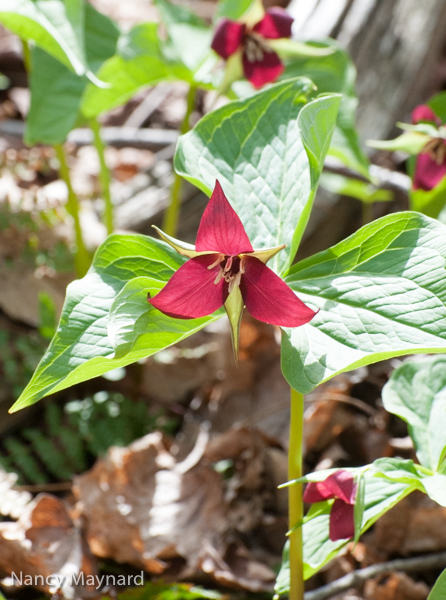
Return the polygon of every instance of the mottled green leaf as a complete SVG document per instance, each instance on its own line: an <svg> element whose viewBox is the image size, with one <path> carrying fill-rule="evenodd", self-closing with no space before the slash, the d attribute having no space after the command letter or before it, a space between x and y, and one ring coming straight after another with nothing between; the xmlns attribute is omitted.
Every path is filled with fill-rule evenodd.
<svg viewBox="0 0 446 600"><path fill-rule="evenodd" d="M193 130L180 138L174 163L176 171L210 195L218 178L226 195L243 222L254 248L274 247L286 243L288 247L271 260L269 265L280 272L287 270L295 254L310 213L325 154L329 146L340 98L336 95L323 97L306 104L306 96L312 89L311 82L303 78L277 84L246 99L232 102L202 118Z"/></svg>
<svg viewBox="0 0 446 600"><path fill-rule="evenodd" d="M338 554L350 540L339 540L333 543L329 538L329 520L331 505L328 500L313 506L305 519L303 527L304 553L304 578L308 579L318 571ZM376 520L416 488L416 484L410 485L387 481L381 478L375 477L372 469L363 472L364 484L364 509L361 530L361 534L371 527ZM288 593L289 589L289 559L288 552L285 552L280 572L276 584L276 593L280 595Z"/></svg>
<svg viewBox="0 0 446 600"><path fill-rule="evenodd" d="M286 62L286 68L282 78L305 76L311 79L317 87L318 93L342 93L342 98L337 121L337 126L334 132L329 154L339 159L347 166L357 171L365 176L369 177L368 169L369 163L362 150L360 142L355 126L356 109L358 102L355 89L356 70L347 52L334 41L330 41L326 43L314 43L315 47L333 49L334 53L324 56L308 56L296 57L292 60Z"/></svg>
<svg viewBox="0 0 446 600"><path fill-rule="evenodd" d="M446 449L446 356L434 356L405 362L393 372L388 383L384 386L382 395L384 406L388 412L395 414L407 422L410 434L420 463L434 471L438 471Z"/></svg>
<svg viewBox="0 0 446 600"><path fill-rule="evenodd" d="M31 103L26 125L25 140L30 145L37 143L54 144L63 142L78 120L82 95L89 79L85 76L78 76L48 53L38 47L31 51L31 68L30 79ZM114 22L94 9L91 5L87 3L85 9L84 35L87 58L90 70L95 73L104 61L111 57L115 52L119 31Z"/></svg>
<svg viewBox="0 0 446 600"><path fill-rule="evenodd" d="M79 31L79 23L82 19L83 3L76 2L67 5L61 0L0 0L0 23L26 41L31 40L39 47L63 63L79 75L86 73L88 69L85 56L83 42L77 35Z"/></svg>
<svg viewBox="0 0 446 600"><path fill-rule="evenodd" d="M149 306L145 297L131 298L138 312L138 324L131 342L125 338L127 354L122 355L122 346L120 358L115 357L114 348L107 332L110 308L114 307L113 319L116 326L120 310L125 322L125 308L114 303L119 294L130 280L136 277L151 277L154 286L163 286L184 261L172 248L163 242L141 235L121 235L115 234L108 237L97 251L91 268L85 277L70 284L67 289L67 295L57 331L45 355L36 370L30 382L12 409L18 410L36 402L44 396L136 361L152 354L187 335L197 330L210 320L218 318L218 314L199 321L180 321L163 317ZM113 329L115 342L122 340L124 326ZM140 325L150 330L137 330Z"/></svg>
<svg viewBox="0 0 446 600"><path fill-rule="evenodd" d="M134 27L127 34L122 34L118 42L118 52L106 61L97 74L98 78L108 84L108 88L100 88L91 84L87 86L82 102L81 111L88 118L94 117L115 107L123 104L142 88L155 84L168 78L171 72L164 60L161 52L156 23L144 23Z"/></svg>
<svg viewBox="0 0 446 600"><path fill-rule="evenodd" d="M446 227L437 221L416 213L409 212L389 215L366 226L339 244L293 266L285 280L304 302L319 311L311 322L301 327L284 330L282 338L282 370L291 386L302 393L308 393L318 385L340 372L395 356L413 353L446 351L446 280L445 276L446 244Z"/></svg>

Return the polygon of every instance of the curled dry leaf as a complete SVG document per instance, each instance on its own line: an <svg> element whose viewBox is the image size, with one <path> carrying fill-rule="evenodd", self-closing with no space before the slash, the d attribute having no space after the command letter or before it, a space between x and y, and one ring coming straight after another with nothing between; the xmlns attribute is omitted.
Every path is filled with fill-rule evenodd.
<svg viewBox="0 0 446 600"><path fill-rule="evenodd" d="M205 449L199 434L194 450L183 460L178 463L168 451L160 433L152 433L136 441L126 448L113 448L87 473L76 478L75 493L79 501L78 508L86 521L86 536L92 552L101 557L127 563L155 574L163 574L163 578L173 576L177 579L206 574L222 585L253 591L266 591L272 588L275 576L269 567L255 559L238 539L239 520L231 516L232 504L225 494L222 478L209 464L222 459L220 442ZM259 461L255 461L255 470L244 475L232 493L239 494L245 485L254 492L258 490ZM256 445L250 437L241 435L242 441L229 454L236 460L251 462L244 453ZM262 514L258 511L259 518L251 526L257 526ZM267 456L263 449L263 459Z"/></svg>
<svg viewBox="0 0 446 600"><path fill-rule="evenodd" d="M225 529L225 509L220 476L211 468L197 464L188 470L183 467L188 459L178 464L165 447L161 433L152 433L136 441L126 448L111 448L103 459L98 460L94 467L76 480L75 492L79 500L79 507L86 520L86 534L89 545L94 554L130 564L153 573L162 573L167 567L167 560L182 556L188 569L196 570L204 543L211 543Z"/></svg>
<svg viewBox="0 0 446 600"><path fill-rule="evenodd" d="M55 592L60 587L66 598L71 598L89 589L80 587L76 591L74 578L79 578L79 574L84 573L84 583L90 575L96 575L95 562L82 538L80 531L71 518L62 502L56 497L46 494L41 494L28 505L17 522L0 522L0 569L12 576L12 572L25 584L33 582L41 589L48 592Z"/></svg>
<svg viewBox="0 0 446 600"><path fill-rule="evenodd" d="M410 577L404 573L393 572L381 575L378 577L367 581L364 588L364 596L365 600L426 600L429 594L429 587L423 582L416 582Z"/></svg>
<svg viewBox="0 0 446 600"><path fill-rule="evenodd" d="M383 515L377 522L374 527L371 545L389 556L396 553L403 555L414 553L442 551L446 549L446 508L440 506L420 492L414 492L395 507Z"/></svg>

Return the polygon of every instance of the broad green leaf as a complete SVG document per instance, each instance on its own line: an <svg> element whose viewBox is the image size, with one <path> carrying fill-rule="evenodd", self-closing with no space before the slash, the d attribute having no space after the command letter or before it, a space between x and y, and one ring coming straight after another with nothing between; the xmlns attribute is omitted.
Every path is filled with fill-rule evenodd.
<svg viewBox="0 0 446 600"><path fill-rule="evenodd" d="M439 473L431 473L426 469L427 473L423 473L420 468L411 460L407 460L396 458L383 458L375 461L372 466L372 472L375 472L377 477L382 477L388 480L410 485L415 485L417 489L429 495L430 498L442 506L446 506L446 476Z"/></svg>
<svg viewBox="0 0 446 600"><path fill-rule="evenodd" d="M421 212L426 215L435 218L439 217L446 204L446 176L434 189L427 191L419 189L410 191L410 205L411 209Z"/></svg>
<svg viewBox="0 0 446 600"><path fill-rule="evenodd" d="M101 246L96 253L92 266L85 277L70 284L67 289L67 295L57 332L28 385L11 410L15 411L30 405L47 395L144 358L186 336L218 317L218 313L206 319L180 322L171 318L171 326L168 325L168 319L157 314L154 325L142 309L142 299L146 304L147 313L152 311L146 299L148 294L141 290L141 301L131 298L140 309L139 322L151 327L152 333L141 332L143 344L139 344L139 338L134 340L133 349L119 358L115 358L114 349L107 332L110 311L118 295L128 282L136 277L149 277L161 285L166 282L184 261L176 252L163 242L141 235L124 235L112 234ZM159 322L164 329L158 329Z"/></svg>
<svg viewBox="0 0 446 600"><path fill-rule="evenodd" d="M254 248L262 248L288 244L287 248L270 261L269 265L280 272L287 270L293 258L310 213L314 194L335 123L339 97L335 95L317 99L305 105L306 95L312 90L312 83L304 77L277 84L248 98L231 102L203 117L193 130L180 138L174 162L176 171L210 195L218 178L226 195L242 221Z"/></svg>
<svg viewBox="0 0 446 600"><path fill-rule="evenodd" d="M61 0L0 0L0 23L26 41L32 40L40 48L44 50L71 69L78 75L82 75L88 71L82 40L77 37L83 6L76 0L71 0L66 4Z"/></svg>
<svg viewBox="0 0 446 600"><path fill-rule="evenodd" d="M330 502L326 501L313 506L309 513L310 518L306 517L303 527L304 553L304 576L305 580L311 577L338 554L350 540L339 540L333 543L329 538L329 520L331 508ZM375 477L372 469L363 472L364 490L364 509L361 530L361 534L366 531L386 512L406 496L416 489L416 484L410 485L385 480L381 478ZM278 576L275 590L278 595L288 594L289 588L289 552L285 549L281 570ZM314 510L314 516L310 515Z"/></svg>
<svg viewBox="0 0 446 600"><path fill-rule="evenodd" d="M157 30L158 26L156 23L144 23L134 27L130 32L122 35L118 42L118 53L107 60L97 73L98 78L108 84L108 88L100 88L91 84L88 85L82 100L81 111L88 118L94 117L115 107L123 104L141 89L167 79L171 76L171 71L162 56Z"/></svg>
<svg viewBox="0 0 446 600"><path fill-rule="evenodd" d="M206 23L192 12L183 7L174 4L168 0L153 0L160 13L162 20L166 27L171 48L165 47L172 62L176 61L183 64L190 71L191 78L209 54L213 31Z"/></svg>
<svg viewBox="0 0 446 600"><path fill-rule="evenodd" d="M293 266L285 280L303 301L319 312L310 323L298 328L284 330L282 338L282 370L291 386L302 393L308 393L321 383L341 372L392 357L411 353L446 352L446 287L445 270L446 248L446 227L437 221L416 213L406 212L384 217L364 227L341 243Z"/></svg>
<svg viewBox="0 0 446 600"><path fill-rule="evenodd" d="M31 53L31 72L30 77L31 103L26 125L25 140L30 145L37 143L55 144L63 142L78 120L82 95L88 82L87 77L79 77L71 71L63 64L47 53L39 48L34 48ZM87 58L90 70L95 73L102 63L114 55L119 34L117 26L107 17L96 11L88 2L85 7L85 13L84 34Z"/></svg>
<svg viewBox="0 0 446 600"><path fill-rule="evenodd" d="M435 471L438 470L446 449L446 357L441 355L415 360L411 360L404 363L393 372L388 383L384 386L382 394L384 406L388 412L395 414L408 423L409 432L414 444L417 456L421 464Z"/></svg>
<svg viewBox="0 0 446 600"><path fill-rule="evenodd" d="M152 354L199 330L206 324L222 315L222 311L211 317L192 320L175 319L168 317L151 306L147 301L148 294L155 295L165 285L165 281L150 277L137 277L128 281L116 297L110 309L108 327L108 336L114 348L116 358L120 358L131 352L146 350Z"/></svg>
<svg viewBox="0 0 446 600"><path fill-rule="evenodd" d="M443 91L433 96L427 103L433 110L440 119L441 119L442 123L446 123L446 92Z"/></svg>
<svg viewBox="0 0 446 600"><path fill-rule="evenodd" d="M368 140L367 145L374 148L387 150L390 151L401 151L416 155L420 153L425 146L431 139L427 134L418 132L408 132L403 134L392 140L387 140L383 141L377 140Z"/></svg>
<svg viewBox="0 0 446 600"><path fill-rule="evenodd" d="M446 569L440 575L430 593L427 600L446 600Z"/></svg>
<svg viewBox="0 0 446 600"><path fill-rule="evenodd" d="M353 197L365 203L383 202L392 200L394 196L392 192L388 190L376 188L373 184L334 173L323 173L320 180L320 186L334 194L338 194Z"/></svg>
<svg viewBox="0 0 446 600"><path fill-rule="evenodd" d="M421 481L425 491L431 499L438 503L441 507L446 507L446 477L445 475L437 473L431 476L424 477Z"/></svg>
<svg viewBox="0 0 446 600"><path fill-rule="evenodd" d="M217 5L215 16L215 19L223 18L227 18L233 20L238 20L250 7L254 0L220 0Z"/></svg>
<svg viewBox="0 0 446 600"><path fill-rule="evenodd" d="M342 98L337 121L337 126L334 132L329 154L339 159L347 166L369 178L368 168L369 164L362 150L355 126L355 115L358 102L355 89L356 70L348 54L334 40L326 43L314 43L315 47L336 50L331 54L324 56L303 56L286 62L286 68L282 78L305 76L311 79L317 87L318 93L342 93Z"/></svg>

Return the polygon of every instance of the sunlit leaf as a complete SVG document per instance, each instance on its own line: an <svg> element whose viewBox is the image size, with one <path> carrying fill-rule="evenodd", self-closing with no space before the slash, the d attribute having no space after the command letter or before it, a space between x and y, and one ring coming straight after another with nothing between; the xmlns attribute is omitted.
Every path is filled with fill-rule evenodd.
<svg viewBox="0 0 446 600"><path fill-rule="evenodd" d="M393 372L388 383L384 386L382 394L384 406L387 411L397 415L407 422L412 440L420 463L434 471L438 470L446 450L446 357L442 355L407 361Z"/></svg>
<svg viewBox="0 0 446 600"><path fill-rule="evenodd" d="M395 356L413 353L446 351L446 296L445 271L446 249L446 226L421 214L408 212L384 217L364 227L344 241L331 248L293 266L286 281L304 302L319 312L311 322L301 327L285 330L282 339L282 370L291 386L302 393L307 393L337 373Z"/></svg>
<svg viewBox="0 0 446 600"><path fill-rule="evenodd" d="M180 138L174 163L176 171L209 195L218 177L227 197L240 217L255 248L270 247L288 243L287 248L270 261L269 265L280 272L286 270L293 258L309 217L324 158L330 143L340 98L336 95L327 96L306 104L306 95L313 89L310 81L300 78L275 85L247 99L232 102L202 118L193 130Z"/></svg>
<svg viewBox="0 0 446 600"><path fill-rule="evenodd" d="M83 40L78 37L79 29L79 24L82 20L83 4L77 0L67 7L62 0L0 0L0 23L26 41L31 40L39 47L63 63L77 74L81 75L87 72L88 68L84 51Z"/></svg>
<svg viewBox="0 0 446 600"><path fill-rule="evenodd" d="M206 323L219 317L218 313L206 319L186 321L180 321L163 317L148 305L146 287L139 288L140 297L133 293L131 310L138 311L138 322L149 329L135 330L131 344L125 339L127 353L115 359L114 347L107 333L110 309L114 306L114 326L120 318L127 319L126 308L114 305L116 298L130 280L136 277L150 277L156 286L164 285L184 260L165 243L146 236L114 234L108 237L96 253L92 266L85 277L70 284L67 289L67 295L58 329L45 355L36 370L30 382L11 410L18 410L36 402L44 396L148 356L203 327ZM114 329L120 343L124 327ZM155 322L151 322L151 314Z"/></svg>
<svg viewBox="0 0 446 600"><path fill-rule="evenodd" d="M40 48L35 48L31 53L31 68L30 79L31 101L30 110L27 118L25 136L26 142L30 145L37 143L55 144L63 142L78 120L82 95L88 83L87 76L81 77L72 72L62 63ZM119 30L114 22L94 9L88 2L85 7L85 22L83 35L85 39L86 54L90 70L95 73L104 61L114 55L119 34ZM101 89L91 84L96 90Z"/></svg>

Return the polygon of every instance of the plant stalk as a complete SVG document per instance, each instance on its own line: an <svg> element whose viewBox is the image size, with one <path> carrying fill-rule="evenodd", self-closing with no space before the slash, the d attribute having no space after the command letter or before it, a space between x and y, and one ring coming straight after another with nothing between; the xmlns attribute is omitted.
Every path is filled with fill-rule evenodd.
<svg viewBox="0 0 446 600"><path fill-rule="evenodd" d="M79 202L72 185L64 148L62 144L55 144L54 147L60 165L59 172L61 178L66 184L68 191L68 196L67 209L74 221L76 246L75 261L76 272L79 278L84 276L88 270L91 262L89 254L85 246L83 239L79 215Z"/></svg>
<svg viewBox="0 0 446 600"><path fill-rule="evenodd" d="M174 171L174 179L171 190L170 203L164 215L162 230L166 233L172 236L176 235L181 205L181 198L183 186L183 178ZM180 129L181 136L190 130L190 118L195 106L195 102L197 89L197 85L191 84L187 96L187 102L186 113Z"/></svg>
<svg viewBox="0 0 446 600"><path fill-rule="evenodd" d="M289 493L289 530L295 528L289 536L290 549L289 553L290 573L290 587L289 600L303 600L304 596L303 561L303 545L302 526L295 527L302 524L303 514L302 484L295 484L288 487ZM302 477L303 447L303 427L304 399L302 394L291 388L291 409L290 428L288 470L288 481Z"/></svg>
<svg viewBox="0 0 446 600"><path fill-rule="evenodd" d="M114 230L114 222L113 207L110 187L111 179L110 172L107 166L105 158L105 145L101 137L100 125L97 119L93 118L90 122L90 126L93 132L94 138L94 145L97 151L100 163L100 170L99 177L102 195L105 205L103 220L107 230L107 234L111 234Z"/></svg>

